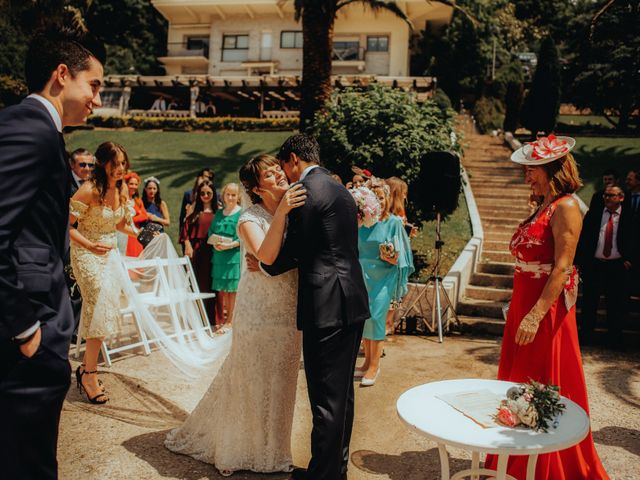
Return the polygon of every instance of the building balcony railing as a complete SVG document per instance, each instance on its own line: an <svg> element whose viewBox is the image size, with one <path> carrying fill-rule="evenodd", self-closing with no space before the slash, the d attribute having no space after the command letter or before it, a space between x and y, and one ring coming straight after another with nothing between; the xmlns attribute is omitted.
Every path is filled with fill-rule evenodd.
<svg viewBox="0 0 640 480"><path fill-rule="evenodd" d="M187 42L182 42L178 43L167 43L167 56L172 57L202 57L209 58L209 45L199 43L195 44L191 44Z"/></svg>

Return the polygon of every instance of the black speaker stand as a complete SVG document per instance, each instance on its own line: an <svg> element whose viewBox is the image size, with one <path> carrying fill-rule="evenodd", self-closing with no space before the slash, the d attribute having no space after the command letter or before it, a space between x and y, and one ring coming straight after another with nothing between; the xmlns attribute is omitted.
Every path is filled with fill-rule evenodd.
<svg viewBox="0 0 640 480"><path fill-rule="evenodd" d="M404 309L403 315L401 318L401 324L406 322L407 315L418 303L424 295L427 302L431 308L431 317L430 322L425 318L422 319L425 326L430 332L435 332L437 328L439 343L443 343L443 330L448 330L450 321L447 312L450 310L457 323L459 321L452 303L442 283L443 279L439 272L441 259L441 254L444 243L441 238L441 213L436 213L436 238L435 243L436 257L434 266L430 276L424 288L416 297L408 308ZM446 301L446 306L443 310L443 297ZM430 287L432 288L430 295L429 293Z"/></svg>

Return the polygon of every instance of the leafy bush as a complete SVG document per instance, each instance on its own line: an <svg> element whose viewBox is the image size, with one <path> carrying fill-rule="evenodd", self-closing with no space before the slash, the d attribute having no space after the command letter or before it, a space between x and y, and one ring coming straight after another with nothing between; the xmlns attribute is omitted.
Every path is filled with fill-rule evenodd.
<svg viewBox="0 0 640 480"><path fill-rule="evenodd" d="M227 130L244 131L277 130L292 130L298 127L299 119L295 118L273 119L268 119L233 117L191 118L176 118L129 116L120 117L114 116L103 117L99 116L94 116L89 119L88 123L96 127L115 128L129 127L142 130L149 129L172 129L188 131L198 130L213 131Z"/></svg>
<svg viewBox="0 0 640 480"><path fill-rule="evenodd" d="M0 77L0 108L4 108L4 107L19 103L23 97L27 95L27 88L25 83L21 80L11 75L1 74Z"/></svg>
<svg viewBox="0 0 640 480"><path fill-rule="evenodd" d="M492 130L501 129L503 125L505 116L505 109L503 104L499 99L492 97L481 97L475 104L473 112L477 127L481 133L486 133Z"/></svg>
<svg viewBox="0 0 640 480"><path fill-rule="evenodd" d="M328 168L346 180L351 178L353 165L371 170L376 176L383 178L397 176L407 181L410 190L421 188L417 184L424 155L430 151L459 150L459 144L451 138L454 130L454 111L445 106L441 108L433 99L418 103L414 94L379 84L374 84L366 89L347 89L334 92L324 112L316 115L313 132L319 140L324 162Z"/></svg>
<svg viewBox="0 0 640 480"><path fill-rule="evenodd" d="M352 165L368 169L381 177L399 176L409 183L418 177L420 169L420 160L424 154L431 151L452 149L451 134L454 128L454 112L449 109L441 109L432 99L419 104L413 94L386 86L375 84L365 90L349 89L334 91L325 111L316 116L313 131L320 143L324 161L328 168L344 178L350 177ZM457 142L452 148L459 149Z"/></svg>

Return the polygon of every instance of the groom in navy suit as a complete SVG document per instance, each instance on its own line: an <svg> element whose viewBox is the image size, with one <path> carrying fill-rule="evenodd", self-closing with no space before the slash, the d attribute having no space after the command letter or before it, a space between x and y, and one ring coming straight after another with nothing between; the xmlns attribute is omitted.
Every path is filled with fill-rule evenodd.
<svg viewBox="0 0 640 480"><path fill-rule="evenodd" d="M368 298L358 254L357 206L345 187L331 177L328 171L319 166L320 148L314 137L298 133L287 139L277 155L290 182L301 182L306 190L307 198L304 206L290 213L286 239L279 256L272 266L262 265L263 270L273 276L297 267L299 272L297 326L303 333L303 357L313 421L311 440L311 459L307 470L293 470L293 480L346 480L354 409L353 374L365 320L370 317Z"/></svg>
<svg viewBox="0 0 640 480"><path fill-rule="evenodd" d="M63 127L82 124L94 108L101 105L99 93L103 77L104 47L94 40L64 32L48 32L34 38L27 54L25 72L30 95L18 105L0 111L0 251L0 419L0 477L14 480L57 479L57 436L61 408L70 383L69 346L73 328L73 316L63 269L63 261L68 248L69 192L71 176L62 133Z"/></svg>

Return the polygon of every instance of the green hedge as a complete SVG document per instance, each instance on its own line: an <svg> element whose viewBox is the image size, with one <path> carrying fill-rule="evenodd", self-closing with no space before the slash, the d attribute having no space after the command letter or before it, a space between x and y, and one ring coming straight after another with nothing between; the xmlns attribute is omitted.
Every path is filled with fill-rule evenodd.
<svg viewBox="0 0 640 480"><path fill-rule="evenodd" d="M155 129L166 129L190 131L196 130L215 131L225 130L246 131L261 131L268 130L283 131L297 129L299 125L299 118L266 119L235 117L189 118L172 118L129 116L118 117L114 116L93 116L89 118L88 123L96 127L115 128L129 127L142 130Z"/></svg>

